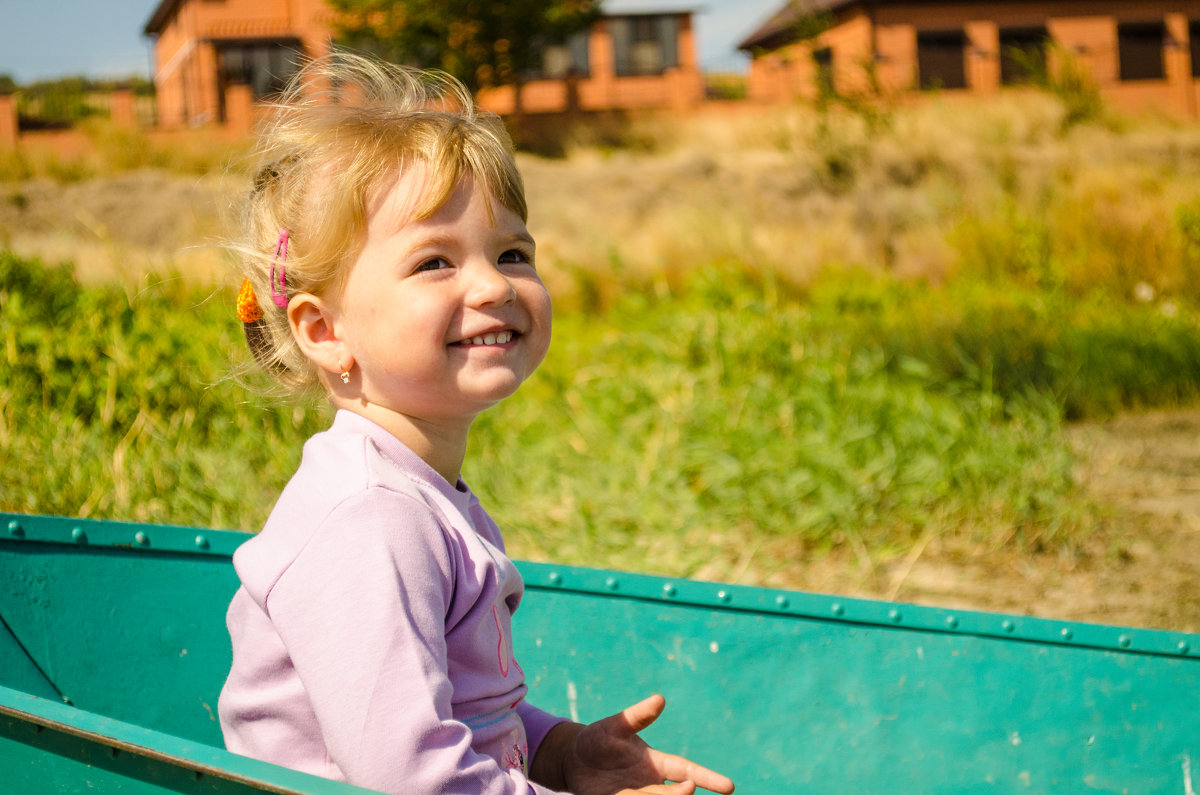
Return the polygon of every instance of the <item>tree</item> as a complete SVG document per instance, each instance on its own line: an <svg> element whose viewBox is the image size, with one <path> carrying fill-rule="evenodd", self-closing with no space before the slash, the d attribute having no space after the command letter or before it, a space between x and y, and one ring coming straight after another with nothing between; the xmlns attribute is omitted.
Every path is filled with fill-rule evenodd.
<svg viewBox="0 0 1200 795"><path fill-rule="evenodd" d="M527 76L540 70L543 48L566 40L569 36L590 26L600 16L599 0L329 0L332 7L339 12L338 43L368 51L388 61L425 68L439 68L459 78L473 93L483 88L511 85L516 89L516 110L520 110L520 89Z"/></svg>

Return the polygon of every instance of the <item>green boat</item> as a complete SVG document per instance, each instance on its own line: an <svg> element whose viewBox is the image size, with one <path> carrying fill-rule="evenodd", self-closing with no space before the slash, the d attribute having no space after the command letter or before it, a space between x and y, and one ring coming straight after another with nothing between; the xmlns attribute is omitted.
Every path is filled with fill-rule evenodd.
<svg viewBox="0 0 1200 795"><path fill-rule="evenodd" d="M687 756L734 778L739 793L1161 792L1194 795L1193 768L1200 779L1200 636L738 586L537 563L519 563L528 591L515 621L516 648L536 705L586 722L605 716L655 691L667 695L668 711L645 735L651 743ZM230 555L247 536L232 532L0 513L0 793L356 793L364 790L227 753L222 747L215 706L231 655L224 623L225 608L237 585Z"/></svg>

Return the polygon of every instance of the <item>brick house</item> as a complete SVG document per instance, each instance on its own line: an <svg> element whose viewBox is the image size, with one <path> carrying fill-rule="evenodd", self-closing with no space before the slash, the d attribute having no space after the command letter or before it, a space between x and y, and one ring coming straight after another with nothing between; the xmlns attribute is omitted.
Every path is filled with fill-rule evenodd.
<svg viewBox="0 0 1200 795"><path fill-rule="evenodd" d="M1151 108L1194 117L1200 104L1200 0L924 0L791 0L738 46L752 57L747 93L752 99L769 102L815 96L822 91L853 92L865 89L872 78L886 91L927 88L985 94L1025 81L1030 57L1036 57L1046 43L1053 43L1091 73L1106 100L1128 110Z"/></svg>
<svg viewBox="0 0 1200 795"><path fill-rule="evenodd" d="M302 59L319 57L330 52L336 14L321 0L161 0L143 29L153 40L159 123L167 127L221 123L237 128L249 126L255 102L278 91ZM526 113L557 112L573 108L584 110L628 109L645 107L682 108L700 102L705 91L696 53L692 11L665 0L653 8L637 3L619 0L605 4L606 14L591 29L545 51L542 70L523 85L522 108ZM481 92L480 104L502 114L513 110L513 89L505 87Z"/></svg>

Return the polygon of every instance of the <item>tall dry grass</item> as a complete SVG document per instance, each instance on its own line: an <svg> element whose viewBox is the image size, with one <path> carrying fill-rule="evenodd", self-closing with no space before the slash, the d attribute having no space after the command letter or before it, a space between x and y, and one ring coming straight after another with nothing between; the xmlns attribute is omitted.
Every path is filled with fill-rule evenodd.
<svg viewBox="0 0 1200 795"><path fill-rule="evenodd" d="M1071 103L1050 92L1025 90L988 97L927 97L918 102L779 106L725 105L690 115L645 115L560 131L560 159L522 155L540 261L561 302L601 301L629 285L669 287L702 264L721 263L774 273L802 289L827 269L861 269L940 284L961 272L1007 270L1016 278L1081 292L1098 286L1127 295L1150 289L1156 297L1196 297L1200 242L1200 126L1161 118L1121 119L1107 112L1081 124L1071 119ZM0 242L23 256L78 263L82 276L129 276L178 264L205 279L221 279L221 259L209 245L222 231L222 214L247 186L240 157L244 144L204 135L167 139L121 131L96 121L84 130L89 144L68 158L32 148L0 156Z"/></svg>
<svg viewBox="0 0 1200 795"><path fill-rule="evenodd" d="M1020 91L989 98L937 98L917 104L872 109L791 107L644 119L631 124L632 150L595 146L584 137L563 160L524 159L530 191L533 229L564 290L577 286L588 297L631 278L668 282L706 262L741 263L752 270L769 269L798 286L808 285L825 269L859 268L938 284L962 271L1008 269L1025 279L1057 282L1076 293L1097 287L1130 295L1143 284L1160 296L1198 295L1195 216L1200 205L1200 127L1163 118L1124 120L1108 116L1092 124L1067 124L1065 102L1045 92Z"/></svg>

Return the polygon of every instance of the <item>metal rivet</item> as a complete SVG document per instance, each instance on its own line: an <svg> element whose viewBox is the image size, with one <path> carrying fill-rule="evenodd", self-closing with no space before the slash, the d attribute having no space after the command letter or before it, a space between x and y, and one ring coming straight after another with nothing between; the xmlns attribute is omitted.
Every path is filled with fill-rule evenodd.
<svg viewBox="0 0 1200 795"><path fill-rule="evenodd" d="M142 531L138 531L135 536L135 542L140 545L144 546L149 544L149 539L146 533Z"/></svg>
<svg viewBox="0 0 1200 795"><path fill-rule="evenodd" d="M1010 620L1004 620L1001 625L1002 630L1007 633L1012 633L1015 629L1014 623Z"/></svg>
<svg viewBox="0 0 1200 795"><path fill-rule="evenodd" d="M777 606L781 609L785 609L789 607L790 601L787 596L782 595L777 596L775 601Z"/></svg>
<svg viewBox="0 0 1200 795"><path fill-rule="evenodd" d="M667 583L663 585L663 593L668 597L672 597L676 594L677 590L675 586L671 583Z"/></svg>
<svg viewBox="0 0 1200 795"><path fill-rule="evenodd" d="M948 616L945 621L947 627L953 629L958 627L959 623L958 619L953 616Z"/></svg>
<svg viewBox="0 0 1200 795"><path fill-rule="evenodd" d="M1060 633L1061 637L1065 640L1071 640L1073 637L1073 631L1069 628L1063 628Z"/></svg>
<svg viewBox="0 0 1200 795"><path fill-rule="evenodd" d="M206 537L202 535L197 535L194 540L194 544L197 549L204 550L209 548L209 543Z"/></svg>
<svg viewBox="0 0 1200 795"><path fill-rule="evenodd" d="M605 586L608 590L613 591L618 590L619 586L618 580L614 577L609 576L605 581Z"/></svg>
<svg viewBox="0 0 1200 795"><path fill-rule="evenodd" d="M1127 648L1131 645L1132 639L1129 635L1121 635L1118 639L1118 644L1123 648Z"/></svg>
<svg viewBox="0 0 1200 795"><path fill-rule="evenodd" d="M548 581L553 585L558 585L561 581L561 575L557 572L551 572L548 576Z"/></svg>
<svg viewBox="0 0 1200 795"><path fill-rule="evenodd" d="M1177 646L1178 651L1183 654L1189 653L1190 648L1188 642L1180 641Z"/></svg>
<svg viewBox="0 0 1200 795"><path fill-rule="evenodd" d="M71 534L72 539L77 543L86 544L88 540L86 533L82 527L77 526L72 529Z"/></svg>
<svg viewBox="0 0 1200 795"><path fill-rule="evenodd" d="M902 616L899 610L893 609L889 611L888 615L892 622L896 623L900 623L902 620Z"/></svg>
<svg viewBox="0 0 1200 795"><path fill-rule="evenodd" d="M834 603L831 607L831 611L834 616L841 616L844 614L844 610L843 606L839 603Z"/></svg>
<svg viewBox="0 0 1200 795"><path fill-rule="evenodd" d="M726 590L722 590L717 592L717 598L720 602L725 603L729 603L731 599L730 595Z"/></svg>
<svg viewBox="0 0 1200 795"><path fill-rule="evenodd" d="M25 531L19 521L14 520L9 522L8 527L8 531L11 536L18 537L23 537Z"/></svg>

